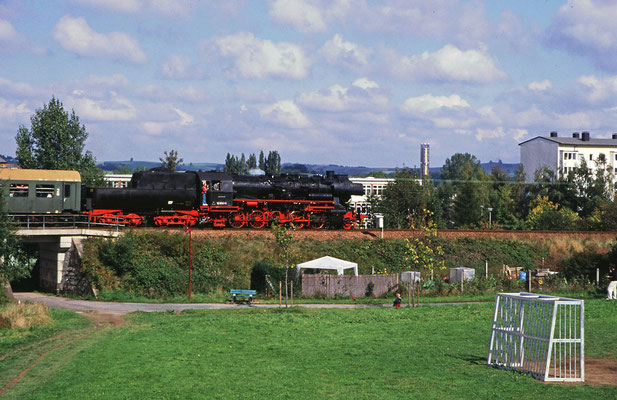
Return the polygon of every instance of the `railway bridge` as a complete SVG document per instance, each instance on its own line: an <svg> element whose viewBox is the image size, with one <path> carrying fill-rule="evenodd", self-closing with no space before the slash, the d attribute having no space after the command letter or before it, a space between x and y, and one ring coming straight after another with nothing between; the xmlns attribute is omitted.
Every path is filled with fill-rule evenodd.
<svg viewBox="0 0 617 400"><path fill-rule="evenodd" d="M82 252L82 240L91 237L104 237L111 238L120 236L122 232L117 229L67 227L27 228L21 227L16 233L24 243L37 246L39 251L38 272L33 278L37 286L42 290L56 293L65 292L75 292L83 294L94 291L89 281L80 271L78 267Z"/></svg>

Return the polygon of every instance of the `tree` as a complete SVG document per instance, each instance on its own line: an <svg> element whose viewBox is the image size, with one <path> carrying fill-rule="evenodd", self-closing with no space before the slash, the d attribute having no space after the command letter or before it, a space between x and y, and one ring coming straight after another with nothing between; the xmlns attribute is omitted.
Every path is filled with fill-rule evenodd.
<svg viewBox="0 0 617 400"><path fill-rule="evenodd" d="M488 186L486 182L488 176L481 169L477 168L470 160L461 164L461 170L459 173L459 179L461 182L455 185L456 189L456 194L454 198L454 209L453 218L457 226L476 226L481 223L483 215L483 206L488 205Z"/></svg>
<svg viewBox="0 0 617 400"><path fill-rule="evenodd" d="M7 292L10 287L7 283L12 280L27 277L29 276L31 268L28 262L26 254L21 245L21 240L15 233L17 229L12 223L7 213L6 200L4 196L6 184L1 184L0 187L0 298L3 286Z"/></svg>
<svg viewBox="0 0 617 400"><path fill-rule="evenodd" d="M384 214L384 221L387 227L401 229L410 228L413 223L413 220L419 216L419 211L425 208L426 202L424 194L423 186L418 183L415 171L406 168L395 172L395 180L387 185L384 189L378 205L377 211Z"/></svg>
<svg viewBox="0 0 617 400"><path fill-rule="evenodd" d="M441 180L455 180L468 179L463 177L464 169L465 165L472 170L467 173L473 177L477 177L482 171L479 160L474 156L468 153L457 153L445 160L445 162L441 169Z"/></svg>
<svg viewBox="0 0 617 400"><path fill-rule="evenodd" d="M16 138L17 148L16 153L18 161L22 168L62 170L76 170L81 173L83 184L90 186L104 186L103 172L96 167L96 160L90 151L84 152L85 142L88 136L85 126L81 124L78 117L72 109L70 114L65 111L62 103L53 96L49 103L38 110L31 117L31 127L29 131L24 125L20 125Z"/></svg>
<svg viewBox="0 0 617 400"><path fill-rule="evenodd" d="M437 195L442 206L441 215L447 227L456 226L474 226L480 224L483 212L481 206L488 206L488 183L488 176L482 169L476 157L470 154L456 153L445 162L441 170L441 176L442 182L438 188Z"/></svg>
<svg viewBox="0 0 617 400"><path fill-rule="evenodd" d="M247 166L248 170L256 169L257 167L257 161L256 156L253 152L252 154L250 154L248 159Z"/></svg>
<svg viewBox="0 0 617 400"><path fill-rule="evenodd" d="M162 163L162 167L168 169L173 172L177 171L177 167L184 161L182 158L178 159L178 154L176 150L172 150L168 153L166 150L164 153L164 157L160 157L159 159Z"/></svg>
<svg viewBox="0 0 617 400"><path fill-rule="evenodd" d="M408 262L416 269L423 269L430 272L432 278L435 269L445 270L445 254L443 249L439 242L437 235L437 228L432 219L432 213L426 209L422 211L423 216L422 225L416 228L420 228L420 234L410 239L405 239L406 245L406 257Z"/></svg>
<svg viewBox="0 0 617 400"><path fill-rule="evenodd" d="M270 151L266 160L265 161L264 170L267 175L272 175L279 174L281 170L281 159L278 151Z"/></svg>
<svg viewBox="0 0 617 400"><path fill-rule="evenodd" d="M265 171L265 158L263 150L261 152L260 150L259 161L258 167L263 171Z"/></svg>
<svg viewBox="0 0 617 400"><path fill-rule="evenodd" d="M547 196L539 196L531 203L531 209L527 218L527 224L530 229L543 230L575 230L579 221L578 215L573 211L567 208L562 207L558 204L550 201Z"/></svg>

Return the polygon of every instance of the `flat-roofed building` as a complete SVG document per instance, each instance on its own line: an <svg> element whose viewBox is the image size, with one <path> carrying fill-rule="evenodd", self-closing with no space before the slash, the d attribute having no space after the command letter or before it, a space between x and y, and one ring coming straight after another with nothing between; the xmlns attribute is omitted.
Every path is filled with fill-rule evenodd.
<svg viewBox="0 0 617 400"><path fill-rule="evenodd" d="M551 132L548 137L539 136L520 143L520 161L524 169L527 182L534 181L534 174L539 168L548 167L559 176L564 176L581 165L583 159L593 174L597 168L596 161L603 156L606 160L606 168L613 172L613 174L617 173L617 134L613 134L611 138L592 139L589 132L574 133L569 137L559 137L558 132Z"/></svg>

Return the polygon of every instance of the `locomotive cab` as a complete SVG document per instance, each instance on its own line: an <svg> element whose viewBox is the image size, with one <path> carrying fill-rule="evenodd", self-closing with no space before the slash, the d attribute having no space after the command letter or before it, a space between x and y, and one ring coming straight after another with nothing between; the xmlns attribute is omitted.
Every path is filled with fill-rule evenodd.
<svg viewBox="0 0 617 400"><path fill-rule="evenodd" d="M202 206L221 207L228 207L233 206L233 185L231 175L227 173L215 172L204 172L200 171L198 174L202 182Z"/></svg>

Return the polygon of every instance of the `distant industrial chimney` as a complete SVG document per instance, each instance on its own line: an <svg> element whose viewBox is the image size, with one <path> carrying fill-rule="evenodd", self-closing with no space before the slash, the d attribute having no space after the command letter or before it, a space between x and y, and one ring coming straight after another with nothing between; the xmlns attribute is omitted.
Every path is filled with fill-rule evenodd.
<svg viewBox="0 0 617 400"><path fill-rule="evenodd" d="M572 135L573 138L577 138L578 139L580 137L579 132L574 132Z"/></svg>
<svg viewBox="0 0 617 400"><path fill-rule="evenodd" d="M558 133L556 131L552 131L551 133L550 131L550 137L558 137Z"/></svg>
<svg viewBox="0 0 617 400"><path fill-rule="evenodd" d="M584 131L583 133L582 131L582 141L590 141L590 133L588 131Z"/></svg>
<svg viewBox="0 0 617 400"><path fill-rule="evenodd" d="M420 154L421 162L421 168L420 166L421 177L430 176L429 169L429 144L427 143L422 143L421 146L421 156Z"/></svg>

